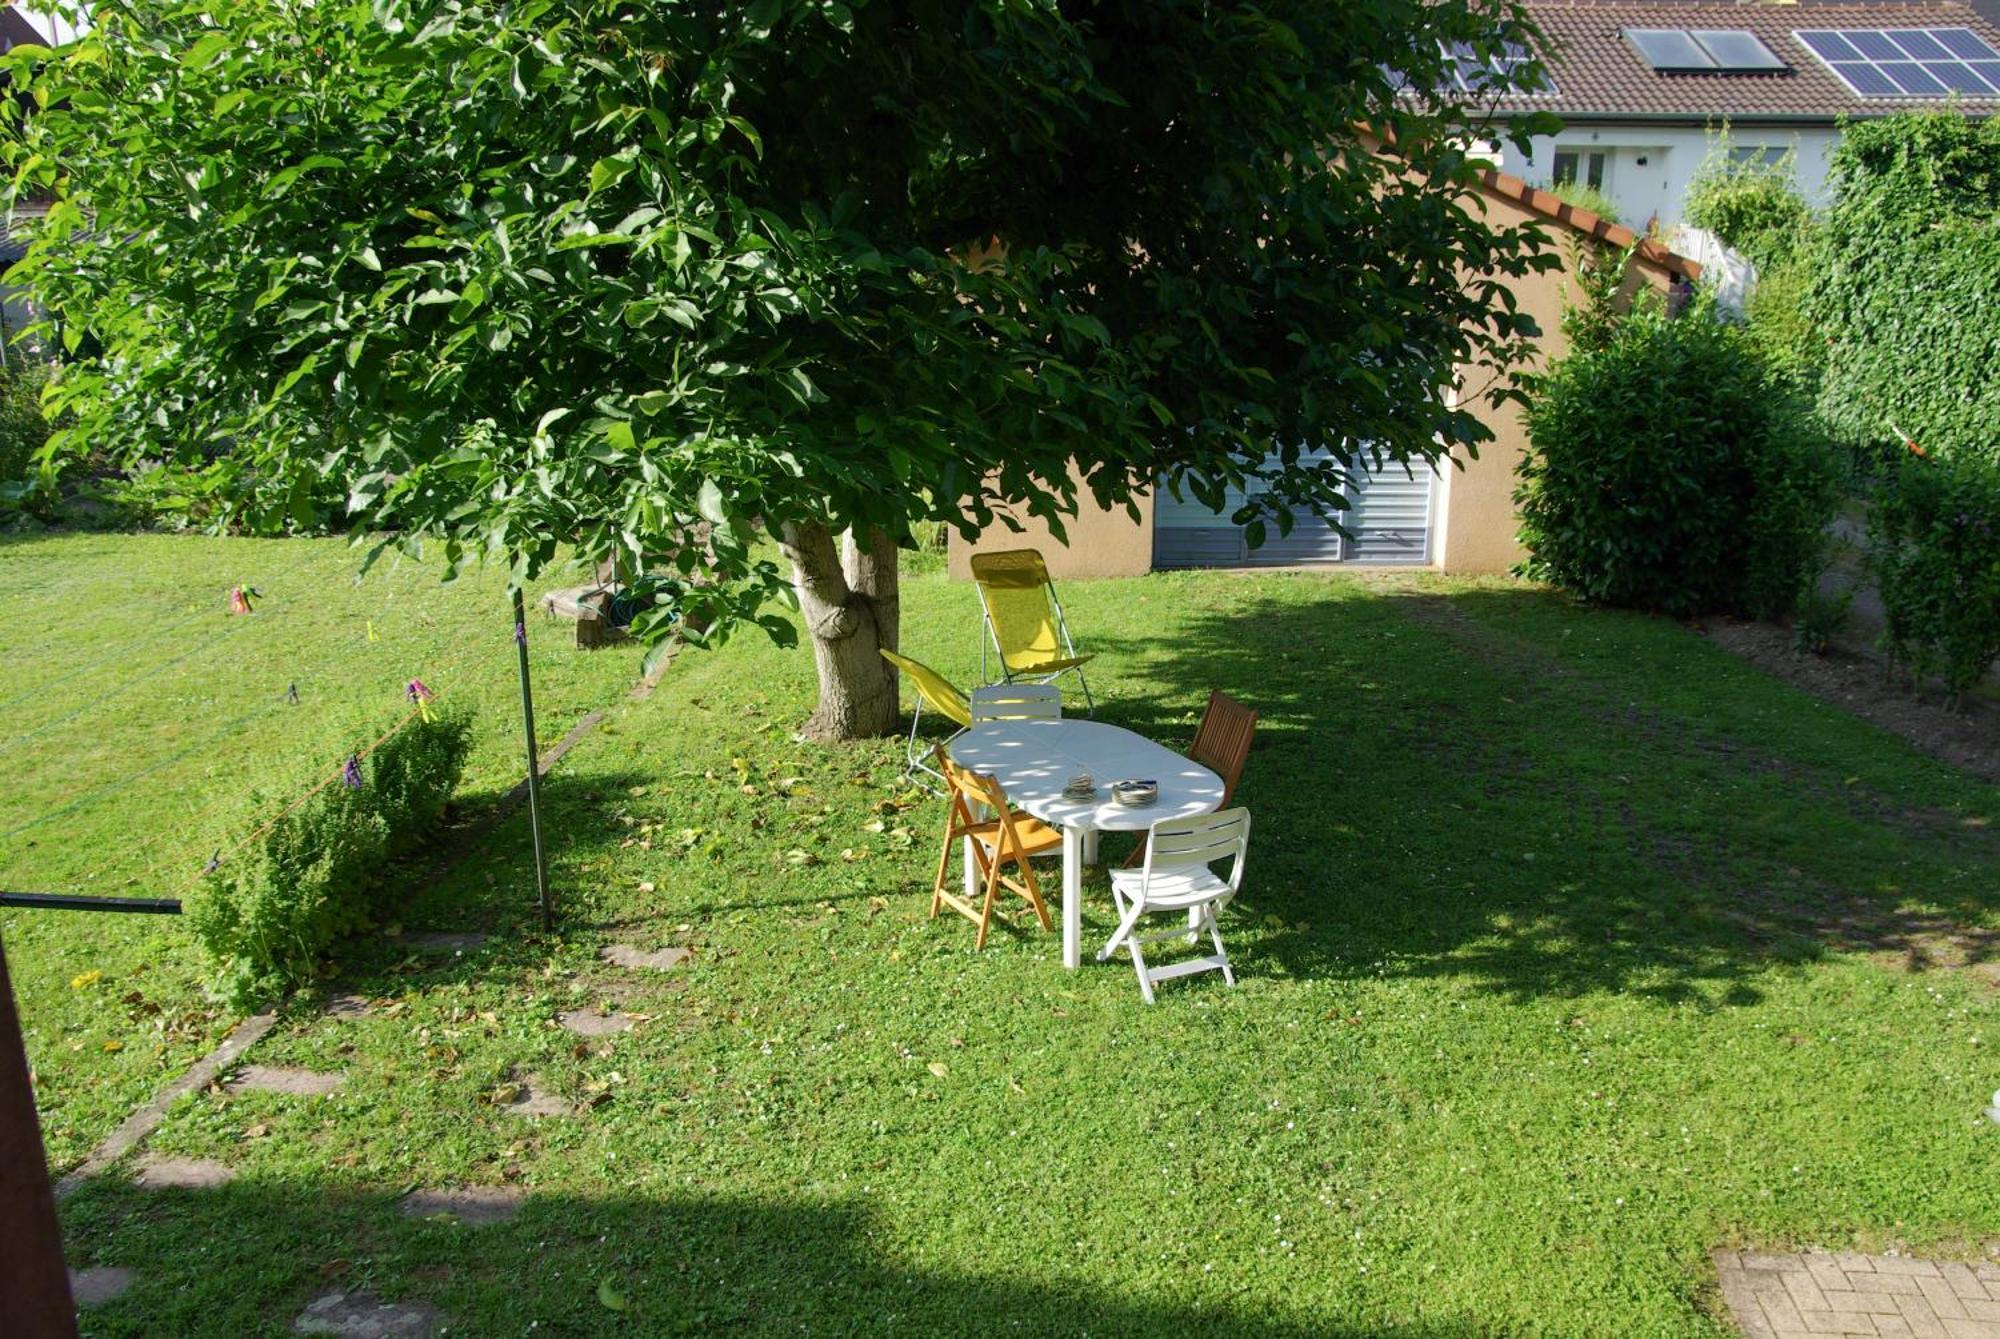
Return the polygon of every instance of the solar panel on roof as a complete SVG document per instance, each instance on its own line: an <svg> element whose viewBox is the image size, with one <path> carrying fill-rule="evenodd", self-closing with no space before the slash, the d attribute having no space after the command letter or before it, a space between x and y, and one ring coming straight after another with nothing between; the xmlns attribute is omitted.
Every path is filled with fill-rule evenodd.
<svg viewBox="0 0 2000 1339"><path fill-rule="evenodd" d="M1993 59L1993 49L1976 34L1966 28L1930 30L1932 35L1954 56L1968 60Z"/></svg>
<svg viewBox="0 0 2000 1339"><path fill-rule="evenodd" d="M1797 30L1793 35L1827 65L1855 94L1869 98L1940 97L1955 93L1984 98L2000 92L2000 53L1969 28L1883 29Z"/></svg>
<svg viewBox="0 0 2000 1339"><path fill-rule="evenodd" d="M1627 28L1622 33L1653 70L1658 71L1712 70L1717 68L1716 62L1685 29L1649 29Z"/></svg>
<svg viewBox="0 0 2000 1339"><path fill-rule="evenodd" d="M1927 73L1923 65L1912 61L1879 62L1879 67L1903 92L1915 96L1941 96L1948 90L1941 81Z"/></svg>
<svg viewBox="0 0 2000 1339"><path fill-rule="evenodd" d="M1950 59L1953 53L1926 30L1888 30L1885 35L1913 57L1921 60Z"/></svg>
<svg viewBox="0 0 2000 1339"><path fill-rule="evenodd" d="M1690 35L1713 59L1717 68L1729 71L1781 71L1788 68L1787 64L1767 47L1757 36L1746 30L1700 30L1690 30Z"/></svg>
<svg viewBox="0 0 2000 1339"><path fill-rule="evenodd" d="M1862 53L1837 32L1825 31L1801 31L1794 34L1803 44L1826 61L1855 61L1864 59Z"/></svg>
<svg viewBox="0 0 2000 1339"><path fill-rule="evenodd" d="M1897 97L1902 91L1876 66L1868 63L1838 62L1831 64L1831 69L1857 93L1866 96Z"/></svg>

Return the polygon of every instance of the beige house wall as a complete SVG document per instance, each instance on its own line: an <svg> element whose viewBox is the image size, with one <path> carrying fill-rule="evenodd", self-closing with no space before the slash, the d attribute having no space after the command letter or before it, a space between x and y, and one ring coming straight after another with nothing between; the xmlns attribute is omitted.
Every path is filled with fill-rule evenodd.
<svg viewBox="0 0 2000 1339"><path fill-rule="evenodd" d="M1505 571L1526 556L1517 538L1518 517L1513 501L1518 466L1529 445L1522 405L1510 402L1497 408L1479 402L1467 405L1495 434L1472 460L1461 447L1453 451L1451 464L1442 466L1434 509L1432 565L1445 571L1468 574ZM1562 228L1549 228L1561 248L1562 268L1517 279L1510 286L1521 309L1533 316L1543 333L1528 369L1539 371L1568 351L1560 324L1565 304L1576 300L1575 247ZM1483 193L1488 218L1496 228L1513 226L1532 218L1547 219L1512 197ZM1633 263L1627 285L1666 291L1670 275L1641 257ZM1491 372L1476 368L1460 368L1461 393L1471 402L1491 379Z"/></svg>
<svg viewBox="0 0 2000 1339"><path fill-rule="evenodd" d="M1461 394L1494 434L1475 460L1460 448L1442 465L1433 504L1431 567L1466 574L1505 571L1523 558L1513 497L1518 466L1529 445L1521 406L1509 403L1494 409L1479 396L1491 374L1477 368L1460 368ZM1529 369L1540 370L1567 351L1560 321L1565 303L1575 299L1575 241L1587 235L1614 249L1638 246L1628 274L1628 291L1644 285L1665 292L1675 271L1693 277L1699 267L1631 233L1502 174L1489 172L1477 196L1494 228L1511 227L1531 220L1544 225L1564 263L1558 268L1512 281L1517 306L1534 317L1543 334ZM1021 515L1019 532L997 522L971 543L951 534L948 565L952 578L969 579L972 553L1029 547L1041 550L1054 578L1134 576L1151 570L1155 519L1152 497L1140 497L1136 522L1124 508L1098 509L1081 486L1082 514L1065 522L1068 544L1058 543L1042 522Z"/></svg>
<svg viewBox="0 0 2000 1339"><path fill-rule="evenodd" d="M1043 521L1015 511L1022 528L1018 533L999 520L985 529L976 542L967 542L954 530L949 541L949 575L954 579L970 579L970 559L974 553L1029 548L1040 550L1053 578L1136 576L1152 570L1154 506L1150 492L1134 500L1140 515L1136 521L1125 508L1099 509L1079 480L1080 515L1063 520L1068 544L1056 541Z"/></svg>

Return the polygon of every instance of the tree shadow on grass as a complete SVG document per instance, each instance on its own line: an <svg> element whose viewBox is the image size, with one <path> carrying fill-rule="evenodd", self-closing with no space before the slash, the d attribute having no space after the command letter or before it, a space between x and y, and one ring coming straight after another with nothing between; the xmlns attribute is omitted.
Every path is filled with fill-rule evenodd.
<svg viewBox="0 0 2000 1339"><path fill-rule="evenodd" d="M1846 948L1973 966L1990 963L2000 944L1978 926L1996 911L1994 836L1884 804L1828 773L1651 700L1642 677L1564 664L1554 653L1493 630L1549 596L1493 589L1449 598L1415 584L1368 590L1354 583L1301 577L1301 586L1183 619L1169 648L1092 636L1089 648L1135 664L1134 680L1102 698L1099 717L1184 748L1209 688L1221 688L1264 713L1238 795L1255 819L1249 877L1239 907L1260 930L1234 950L1244 971L1323 977L1390 975L1451 977L1521 999L1612 991L1715 1005L1754 1002L1758 972ZM1703 673L1707 649L1691 643L1689 672ZM1611 620L1588 631L1616 638Z"/></svg>
<svg viewBox="0 0 2000 1339"><path fill-rule="evenodd" d="M607 1194L600 1197L529 1193L515 1219L479 1226L401 1216L394 1193L373 1187L244 1177L210 1189L150 1191L111 1177L85 1187L63 1208L72 1266L128 1265L140 1276L129 1294L83 1313L86 1334L217 1336L284 1333L312 1299L334 1291L362 1291L392 1302L433 1305L455 1333L588 1335L605 1333L1032 1334L1393 1335L1441 1339L1480 1332L1470 1319L1357 1324L1257 1307L1222 1295L1202 1296L1204 1275L1191 1266L1162 1286L1155 1269L1149 1297L1123 1296L1116 1280L1064 1280L1034 1261L995 1254L991 1272L957 1273L916 1265L873 1243L898 1235L864 1205L849 1201Z"/></svg>

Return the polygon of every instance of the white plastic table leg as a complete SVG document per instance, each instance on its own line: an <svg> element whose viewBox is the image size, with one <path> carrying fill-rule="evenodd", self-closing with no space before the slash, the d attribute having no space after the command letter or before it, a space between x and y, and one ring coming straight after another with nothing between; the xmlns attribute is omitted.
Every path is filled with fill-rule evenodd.
<svg viewBox="0 0 2000 1339"><path fill-rule="evenodd" d="M1061 910L1063 945L1063 967L1074 970L1080 965L1081 917L1081 886L1085 832L1078 827L1070 826L1063 829L1063 901Z"/></svg>
<svg viewBox="0 0 2000 1339"><path fill-rule="evenodd" d="M1099 840L1101 835L1099 831L1093 828L1086 831L1084 837L1083 861L1087 865L1096 866L1099 862Z"/></svg>

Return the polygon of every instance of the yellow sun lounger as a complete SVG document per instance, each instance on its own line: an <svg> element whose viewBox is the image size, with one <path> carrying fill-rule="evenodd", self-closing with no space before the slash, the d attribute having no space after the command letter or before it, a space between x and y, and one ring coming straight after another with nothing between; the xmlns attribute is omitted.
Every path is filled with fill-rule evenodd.
<svg viewBox="0 0 2000 1339"><path fill-rule="evenodd" d="M1093 657L1077 653L1068 631L1061 606L1041 555L1034 548L975 554L971 560L971 570L979 590L988 638L982 645L982 677L992 683L987 658L988 643L999 658L1002 682L1050 683L1065 674L1075 673L1085 698L1086 714L1094 714L1094 704L1082 667Z"/></svg>
<svg viewBox="0 0 2000 1339"><path fill-rule="evenodd" d="M881 656L910 680L917 696L913 711L906 757L906 775L928 789L941 790L941 785L934 785L921 774L926 774L941 783L945 781L943 774L929 762L930 750L918 748L918 730L921 713L925 706L955 722L962 729L972 724L968 696L939 673L924 663L888 650L880 650Z"/></svg>

